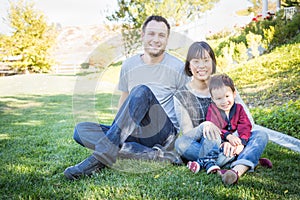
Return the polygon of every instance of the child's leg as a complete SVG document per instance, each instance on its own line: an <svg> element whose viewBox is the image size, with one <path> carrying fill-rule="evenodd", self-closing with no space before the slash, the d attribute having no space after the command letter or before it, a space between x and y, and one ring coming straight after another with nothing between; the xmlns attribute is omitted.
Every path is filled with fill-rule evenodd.
<svg viewBox="0 0 300 200"><path fill-rule="evenodd" d="M224 155L223 151L222 150L219 154L218 159L217 157L216 163L218 166L222 168L223 167L229 163L235 160L236 158L236 156L228 157Z"/></svg>
<svg viewBox="0 0 300 200"><path fill-rule="evenodd" d="M198 173L201 169L201 167L200 163L199 163L196 161L190 161L187 163L187 167L190 168L188 169L194 173Z"/></svg>

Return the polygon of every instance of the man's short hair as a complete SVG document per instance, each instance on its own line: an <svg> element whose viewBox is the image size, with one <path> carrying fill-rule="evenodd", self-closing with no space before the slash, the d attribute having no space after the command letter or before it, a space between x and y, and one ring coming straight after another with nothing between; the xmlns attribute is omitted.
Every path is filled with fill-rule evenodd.
<svg viewBox="0 0 300 200"><path fill-rule="evenodd" d="M162 22L166 24L164 25L166 25L168 30L168 34L170 34L170 25L167 20L163 17L161 16L153 15L151 16L150 16L147 18L143 24L142 29L143 32L145 32L146 27L149 22L152 21Z"/></svg>

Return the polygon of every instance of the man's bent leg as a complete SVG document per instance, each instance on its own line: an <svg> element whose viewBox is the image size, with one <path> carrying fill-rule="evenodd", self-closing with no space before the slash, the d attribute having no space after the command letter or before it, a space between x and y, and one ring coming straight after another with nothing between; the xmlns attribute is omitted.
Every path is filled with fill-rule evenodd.
<svg viewBox="0 0 300 200"><path fill-rule="evenodd" d="M170 134L176 134L176 130L163 109L150 89L146 86L140 85L133 89L117 114L114 122L106 135L109 140L108 142L104 137L102 142L99 140L95 146L94 156L106 165L111 165L115 162L118 152L129 136L137 138L137 142L148 147L152 147L156 144L163 144L167 139Z"/></svg>
<svg viewBox="0 0 300 200"><path fill-rule="evenodd" d="M96 141L100 138L104 136L109 127L104 125L100 125L96 123L88 122L82 122L84 123L80 123L75 127L74 134L74 140L83 146L94 150ZM81 162L73 166L68 167L64 172L65 177L71 180L76 180L80 178L80 176L86 175L90 175L94 172L98 171L105 166L92 155L87 158Z"/></svg>
<svg viewBox="0 0 300 200"><path fill-rule="evenodd" d="M75 128L74 131L73 139L79 144L83 146L92 150L96 149L95 148L95 145L98 140L105 135L108 130L109 130L110 126L105 125L92 122L80 122L82 123L78 123Z"/></svg>
<svg viewBox="0 0 300 200"><path fill-rule="evenodd" d="M106 165L112 165L116 160L116 158L120 149L129 136L137 138L137 142L143 145L150 147L157 143L163 143L171 132L166 125L166 120L169 120L165 112L150 89L146 86L140 85L132 89L129 95L117 114L114 122L106 134L107 138L100 139L95 146L94 156ZM164 132L160 132L163 128ZM148 142L143 142L145 140ZM151 143L147 143L151 141Z"/></svg>

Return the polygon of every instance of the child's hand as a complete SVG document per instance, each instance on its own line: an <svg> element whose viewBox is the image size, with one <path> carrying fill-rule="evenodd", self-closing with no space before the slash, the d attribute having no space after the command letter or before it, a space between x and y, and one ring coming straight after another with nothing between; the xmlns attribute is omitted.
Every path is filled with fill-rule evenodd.
<svg viewBox="0 0 300 200"><path fill-rule="evenodd" d="M234 153L235 155L239 155L243 150L244 149L244 145L239 145L235 147Z"/></svg>
<svg viewBox="0 0 300 200"><path fill-rule="evenodd" d="M242 145L241 139L238 137L231 134L229 134L226 138L230 143L231 145L235 146Z"/></svg>
<svg viewBox="0 0 300 200"><path fill-rule="evenodd" d="M236 147L232 145L228 142L223 142L220 147L223 148L223 153L226 157L230 157L234 156L234 154Z"/></svg>

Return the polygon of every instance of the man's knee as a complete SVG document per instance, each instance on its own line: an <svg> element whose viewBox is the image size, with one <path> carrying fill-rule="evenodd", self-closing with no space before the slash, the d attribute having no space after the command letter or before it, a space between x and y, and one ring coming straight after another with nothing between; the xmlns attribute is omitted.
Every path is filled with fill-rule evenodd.
<svg viewBox="0 0 300 200"><path fill-rule="evenodd" d="M85 136L83 135L87 132L85 131L88 127L89 130L92 124L89 122L81 122L77 124L74 129L73 139L78 143L83 146L86 146L83 144L83 140L81 138Z"/></svg>
<svg viewBox="0 0 300 200"><path fill-rule="evenodd" d="M82 143L81 139L80 138L80 133L79 135L80 130L79 132L81 126L82 126L83 123L78 123L75 127L74 129L73 138L76 142L83 146L84 146Z"/></svg>
<svg viewBox="0 0 300 200"><path fill-rule="evenodd" d="M140 96L138 97L143 96L144 96L153 92L151 90L148 86L144 85L138 85L134 87L131 91L131 95L136 96Z"/></svg>

